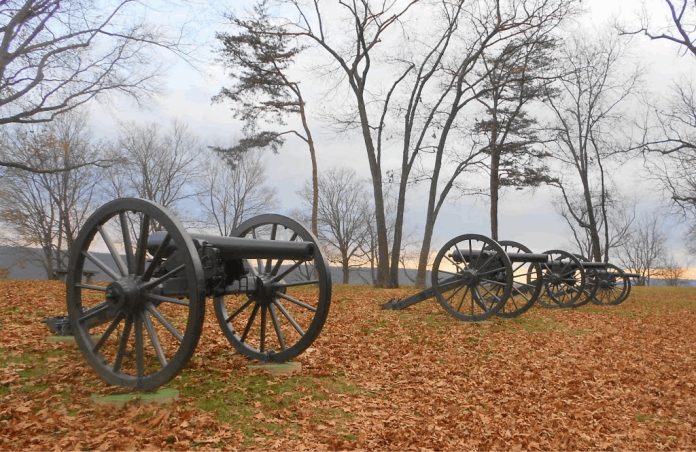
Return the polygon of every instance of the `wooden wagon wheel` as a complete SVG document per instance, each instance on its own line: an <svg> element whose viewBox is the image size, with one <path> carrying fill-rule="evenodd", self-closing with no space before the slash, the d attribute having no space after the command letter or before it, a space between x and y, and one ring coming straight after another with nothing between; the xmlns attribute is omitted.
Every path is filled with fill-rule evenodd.
<svg viewBox="0 0 696 452"><path fill-rule="evenodd" d="M329 270L316 238L298 222L281 215L266 214L254 217L242 223L231 235L257 239L310 242L315 244L315 252L313 260L308 261L276 259L263 259L245 260L244 264L249 276L262 280L265 290L251 290L234 295L219 296L214 298L214 307L221 329L231 344L244 356L262 361L285 362L299 355L310 346L320 333L328 315L331 297L331 279Z"/></svg>
<svg viewBox="0 0 696 452"><path fill-rule="evenodd" d="M79 348L89 363L104 380L110 384L141 390L152 390L171 380L186 365L194 351L200 336L204 317L205 287L202 267L195 247L189 235L168 210L152 202L135 198L123 198L107 203L89 217L74 243L66 279L67 303L71 327ZM161 283L175 279L181 280L182 290L174 296L161 293ZM83 273L88 265L101 271L99 283L89 283L83 280ZM148 238L154 230L164 235L164 241L155 249L148 249ZM170 250L175 248L179 251L171 255Z"/></svg>
<svg viewBox="0 0 696 452"><path fill-rule="evenodd" d="M612 264L608 264L605 271L598 273L597 280L597 290L592 299L592 302L599 305L616 305L620 304L627 298L631 288L630 278L626 276L624 271Z"/></svg>
<svg viewBox="0 0 696 452"><path fill-rule="evenodd" d="M538 301L544 307L556 308L560 307L564 308L575 307L578 302L584 300L584 292L586 281L586 276L580 261L570 253L562 250L550 250L543 253L549 255L549 262L541 264L545 288Z"/></svg>
<svg viewBox="0 0 696 452"><path fill-rule="evenodd" d="M519 316L530 309L538 299L543 289L543 282L541 264L537 262L511 262L513 283L510 297L501 310L495 315L506 318L511 318ZM531 250L523 244L513 241L506 240L497 242L507 254L514 253L519 253L532 254Z"/></svg>
<svg viewBox="0 0 696 452"><path fill-rule="evenodd" d="M451 239L437 252L431 273L432 289L437 300L446 311L457 319L467 321L479 321L484 320L500 311L508 299L512 289L512 271L511 264L504 250L493 240L485 236L474 234L466 234Z"/></svg>
<svg viewBox="0 0 696 452"><path fill-rule="evenodd" d="M573 307L580 307L594 300L595 295L599 289L600 279L599 281L600 275L604 270L603 268L593 268L585 265L585 263L591 263L591 260L580 254L573 254L583 265L583 269L585 273L586 283L583 290L584 294L584 298L580 298L574 305Z"/></svg>

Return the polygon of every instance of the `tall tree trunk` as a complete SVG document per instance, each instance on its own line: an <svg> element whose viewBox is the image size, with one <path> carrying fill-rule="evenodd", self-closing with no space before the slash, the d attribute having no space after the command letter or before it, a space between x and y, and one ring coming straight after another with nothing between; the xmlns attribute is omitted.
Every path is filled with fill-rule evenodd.
<svg viewBox="0 0 696 452"><path fill-rule="evenodd" d="M405 163L402 166L397 202L394 229L394 234L391 253L390 278L389 282L391 287L399 287L399 270L401 246L402 240L404 215L408 177L408 170Z"/></svg>
<svg viewBox="0 0 696 452"><path fill-rule="evenodd" d="M594 206L592 200L587 174L585 172L582 176L583 193L588 214L588 224L592 249L591 256L587 256L593 261L598 262L602 262L601 243L594 211Z"/></svg>
<svg viewBox="0 0 696 452"><path fill-rule="evenodd" d="M430 251L432 236L437 215L437 191L443 156L448 134L456 117L459 102L462 94L458 94L453 100L449 115L443 126L438 143L435 160L431 176L426 215L426 219L416 278L416 287L425 287L425 282Z"/></svg>
<svg viewBox="0 0 696 452"><path fill-rule="evenodd" d="M349 274L349 261L348 257L344 255L343 257L342 255L342 273L343 281L342 279L343 284L348 284L350 275Z"/></svg>
<svg viewBox="0 0 696 452"><path fill-rule="evenodd" d="M315 148L313 138L307 120L304 106L304 102L298 90L297 92L299 100L301 121L304 129L312 166L312 202L311 225L311 230L314 235L318 237L318 203L319 197L318 174L318 169Z"/></svg>
<svg viewBox="0 0 696 452"><path fill-rule="evenodd" d="M377 235L377 278L376 287L390 287L389 268L389 247L384 206L383 188L382 183L381 165L377 157L376 151L372 137L365 104L360 95L356 97L361 121L363 138L365 143L366 149L373 187L375 214L375 223Z"/></svg>
<svg viewBox="0 0 696 452"><path fill-rule="evenodd" d="M497 148L494 144L491 153L490 182L489 186L490 192L490 216L491 238L496 241L499 239L498 234L498 206L499 196L500 178L499 174L500 156Z"/></svg>

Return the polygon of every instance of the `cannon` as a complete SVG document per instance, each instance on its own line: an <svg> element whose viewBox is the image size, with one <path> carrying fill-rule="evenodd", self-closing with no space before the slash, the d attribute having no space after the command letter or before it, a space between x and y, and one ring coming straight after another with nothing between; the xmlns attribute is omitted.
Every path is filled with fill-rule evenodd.
<svg viewBox="0 0 696 452"><path fill-rule="evenodd" d="M627 298L631 288L631 278L639 277L639 275L625 272L618 267L610 263L600 262L593 262L581 255L561 250L546 251L550 256L549 262L545 266L544 278L545 293L539 300L539 304L545 307L580 307L590 302L600 305L617 305L623 302Z"/></svg>
<svg viewBox="0 0 696 452"><path fill-rule="evenodd" d="M216 317L225 336L236 350L249 358L273 362L284 362L301 354L318 337L328 315L331 298L331 280L325 259L315 237L296 221L281 215L259 215L240 224L229 237L188 233L169 210L153 202L136 198L122 198L109 202L98 209L88 218L73 245L66 280L68 317L70 328L83 355L99 376L109 384L144 391L155 389L173 379L189 361L198 343L203 325L206 298L212 298ZM89 283L83 279L83 270L87 261L100 269L107 281Z"/></svg>
<svg viewBox="0 0 696 452"><path fill-rule="evenodd" d="M542 289L541 271L539 264L547 260L548 256L532 253L524 246L515 242L497 242L487 237L476 234L465 234L449 240L437 253L431 271L431 286L407 298L391 300L382 305L383 309L401 310L430 298L435 298L445 311L457 319L465 321L482 321L494 315L510 318L520 315L534 304Z"/></svg>
<svg viewBox="0 0 696 452"><path fill-rule="evenodd" d="M591 262L581 256L562 250L549 250L542 253L533 253L529 248L515 241L505 240L497 242L485 236L474 234L465 234L452 239L443 246L436 255L431 272L431 287L405 298L389 300L382 305L383 309L400 310L434 297L445 311L457 319L465 321L482 321L494 315L506 318L516 317L527 311L536 303L548 308L564 308L577 307L590 303L612 305L621 304L627 297L631 287L630 278L639 276L627 273L612 264Z"/></svg>

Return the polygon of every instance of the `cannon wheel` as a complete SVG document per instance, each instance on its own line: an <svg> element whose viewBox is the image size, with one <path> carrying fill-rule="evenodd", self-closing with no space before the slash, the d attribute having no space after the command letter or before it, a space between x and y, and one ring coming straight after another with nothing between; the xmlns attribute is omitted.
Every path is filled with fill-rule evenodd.
<svg viewBox="0 0 696 452"><path fill-rule="evenodd" d="M543 287L542 271L540 263L518 262L512 264L512 271L513 283L510 297L501 310L496 315L500 317L509 318L517 317L530 309L538 299ZM523 244L513 241L499 241L498 243L506 253L533 253L530 249Z"/></svg>
<svg viewBox="0 0 696 452"><path fill-rule="evenodd" d="M432 289L438 302L450 314L459 320L470 321L479 321L484 320L497 313L504 306L510 295L512 288L512 270L510 261L502 247L490 238L475 234L466 234L451 239L441 248L435 258L431 274ZM458 262L452 258L453 253L476 255L468 261L464 260Z"/></svg>
<svg viewBox="0 0 696 452"><path fill-rule="evenodd" d="M200 337L204 317L205 287L202 267L193 242L180 223L168 210L152 202L135 198L123 198L106 203L87 219L73 246L66 282L67 304L71 326L78 346L89 363L107 383L145 391L154 389L170 381L186 365L193 353ZM166 231L166 242L175 245L179 251L176 263L168 262L165 254L166 244L151 255L147 248L148 235L155 230ZM161 283L175 277L182 280L186 287L176 298L163 295L159 289ZM88 283L82 279L86 264L98 268L104 276L104 283Z"/></svg>
<svg viewBox="0 0 696 452"><path fill-rule="evenodd" d="M586 281L584 292L585 296L584 299L579 299L577 303L572 307L580 307L592 301L594 302L594 298L599 288L600 281L599 280L601 270L593 268L588 268L582 267L585 273ZM580 254L573 254L580 260L581 264L587 262L591 262L591 260Z"/></svg>
<svg viewBox="0 0 696 452"><path fill-rule="evenodd" d="M271 291L260 293L251 291L237 295L218 296L214 298L214 307L219 324L228 341L243 355L260 361L285 362L297 356L307 349L319 335L328 315L331 297L331 280L329 271L317 240L312 233L296 221L282 215L264 214L252 218L242 223L231 235L241 237L271 240L305 241L314 243L316 252L313 260L307 262L278 259L262 259L246 260L244 265L250 276L276 281Z"/></svg>
<svg viewBox="0 0 696 452"><path fill-rule="evenodd" d="M630 279L626 276L624 271L612 264L607 265L606 272L598 275L597 282L598 288L592 299L592 302L599 305L617 305L622 303L627 297L630 291L631 285Z"/></svg>
<svg viewBox="0 0 696 452"><path fill-rule="evenodd" d="M585 295L586 275L579 259L570 253L562 250L550 250L543 253L549 255L549 261L541 265L542 267L545 289L538 301L542 306L549 308L563 308L576 307L578 302L584 301ZM561 263L554 265L554 261L560 261L565 259L567 263Z"/></svg>

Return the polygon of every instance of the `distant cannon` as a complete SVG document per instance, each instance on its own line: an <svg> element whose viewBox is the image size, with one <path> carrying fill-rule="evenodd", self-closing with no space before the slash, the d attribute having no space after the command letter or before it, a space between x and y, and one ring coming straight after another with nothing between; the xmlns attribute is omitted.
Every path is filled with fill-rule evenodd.
<svg viewBox="0 0 696 452"><path fill-rule="evenodd" d="M540 297L539 302L544 307L580 307L590 302L600 305L618 305L627 299L632 286L631 279L640 275L625 272L618 267L610 263L598 262L592 262L583 256L560 250L554 250L548 253L552 256L546 265L545 280L545 296Z"/></svg>
<svg viewBox="0 0 696 452"><path fill-rule="evenodd" d="M590 262L583 258L562 250L550 250L543 253L534 253L524 245L513 241L495 241L485 236L474 234L466 234L451 239L440 249L435 258L431 272L431 287L403 299L392 299L382 305L382 309L401 310L433 297L451 316L464 321L479 321L487 319L494 315L507 318L519 316L528 310L537 302L546 307L579 307L591 301L597 304L614 305L619 304L627 298L631 285L630 278L638 275L628 274L612 264Z"/></svg>
<svg viewBox="0 0 696 452"><path fill-rule="evenodd" d="M435 298L442 307L452 316L462 321L482 321L496 314L504 317L514 317L520 315L532 306L541 292L542 284L539 264L547 260L547 256L531 253L522 245L512 242L504 242L500 244L485 236L474 234L466 234L451 239L440 249L435 258L431 272L431 287L404 299L391 300L381 306L385 309L401 310L430 298Z"/></svg>
<svg viewBox="0 0 696 452"><path fill-rule="evenodd" d="M314 236L297 222L281 215L260 215L244 222L228 237L188 233L169 210L152 202L135 198L125 198L112 201L99 208L85 223L74 244L66 278L68 315L71 330L85 358L101 377L110 384L141 390L152 390L164 384L177 375L190 359L199 340L203 324L206 297L212 297L218 322L230 343L245 356L263 361L283 362L297 356L309 347L318 336L328 315L331 296L331 279L325 260ZM107 280L103 284L83 281L83 270L88 260L105 274Z"/></svg>

